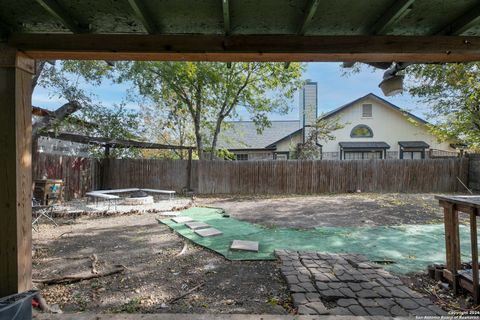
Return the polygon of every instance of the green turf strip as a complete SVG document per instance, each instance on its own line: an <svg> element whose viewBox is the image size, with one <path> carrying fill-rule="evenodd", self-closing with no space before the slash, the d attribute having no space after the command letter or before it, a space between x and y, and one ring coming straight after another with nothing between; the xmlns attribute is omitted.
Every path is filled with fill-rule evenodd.
<svg viewBox="0 0 480 320"><path fill-rule="evenodd" d="M364 255L373 261L392 261L396 263L385 265L386 270L399 273L406 273L414 271L424 271L429 264L436 263L445 263L445 251L444 228L443 224L411 225L368 227L323 227L307 230L284 228L268 228L255 224L234 219L222 217L220 209L195 207L182 211L180 216L188 216L197 221L202 221L223 232L223 235L205 238L200 237L187 227L182 224L175 223L169 218L160 221L195 243L215 251L230 260L274 260L274 249L284 249L338 253L344 252L359 253ZM233 240L241 240L258 241L260 244L258 253L253 252L233 251L229 249ZM460 233L462 253L462 260L468 261L470 253L469 231L467 226L460 226Z"/></svg>

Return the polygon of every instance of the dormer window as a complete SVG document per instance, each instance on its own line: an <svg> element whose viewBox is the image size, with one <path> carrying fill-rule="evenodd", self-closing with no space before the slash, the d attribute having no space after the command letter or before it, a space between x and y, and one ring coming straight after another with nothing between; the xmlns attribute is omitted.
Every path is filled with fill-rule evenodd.
<svg viewBox="0 0 480 320"><path fill-rule="evenodd" d="M353 128L350 135L351 138L369 138L373 137L373 132L370 127L369 127L366 125L360 124L362 125L358 125Z"/></svg>
<svg viewBox="0 0 480 320"><path fill-rule="evenodd" d="M372 116L372 104L363 104L362 107L362 117L365 118L371 118Z"/></svg>

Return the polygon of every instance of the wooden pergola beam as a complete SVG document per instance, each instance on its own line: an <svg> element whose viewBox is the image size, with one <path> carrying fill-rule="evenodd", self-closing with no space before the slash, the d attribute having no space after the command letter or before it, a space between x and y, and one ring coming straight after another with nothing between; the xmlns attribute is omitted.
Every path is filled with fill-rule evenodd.
<svg viewBox="0 0 480 320"><path fill-rule="evenodd" d="M142 24L149 34L155 34L159 31L153 19L146 8L142 0L128 0L129 3L136 15L140 20Z"/></svg>
<svg viewBox="0 0 480 320"><path fill-rule="evenodd" d="M297 33L299 35L304 35L308 28L312 22L315 14L317 10L320 0L310 0L307 7L303 18Z"/></svg>
<svg viewBox="0 0 480 320"><path fill-rule="evenodd" d="M118 139L112 139L100 137L94 137L75 134L65 133L45 132L40 134L41 136L53 138L55 139L73 142L101 146L111 148L138 148L142 149L177 150L188 150L194 148L190 146L184 146L170 145L155 143L136 141L132 140Z"/></svg>
<svg viewBox="0 0 480 320"><path fill-rule="evenodd" d="M224 29L225 35L230 35L231 30L230 15L229 0L222 0L223 19L224 25Z"/></svg>
<svg viewBox="0 0 480 320"><path fill-rule="evenodd" d="M472 8L451 22L443 28L436 34L440 35L459 35L467 31L475 25L479 23L480 19L480 5L476 5L476 6Z"/></svg>
<svg viewBox="0 0 480 320"><path fill-rule="evenodd" d="M43 8L53 16L62 22L64 26L74 33L81 33L88 32L88 30L80 25L76 19L69 14L56 0L36 0Z"/></svg>
<svg viewBox="0 0 480 320"><path fill-rule="evenodd" d="M391 25L408 13L410 7L414 2L416 0L397 0L387 9L371 27L369 31L368 29L369 34L375 35L384 33Z"/></svg>
<svg viewBox="0 0 480 320"><path fill-rule="evenodd" d="M88 59L119 60L208 61L276 61L280 62L295 61L338 61L383 62L395 61L410 62L460 62L480 60L480 37L454 36L380 36L264 36L174 35L76 34L11 34L8 39L8 44L23 51L29 56L36 59Z"/></svg>

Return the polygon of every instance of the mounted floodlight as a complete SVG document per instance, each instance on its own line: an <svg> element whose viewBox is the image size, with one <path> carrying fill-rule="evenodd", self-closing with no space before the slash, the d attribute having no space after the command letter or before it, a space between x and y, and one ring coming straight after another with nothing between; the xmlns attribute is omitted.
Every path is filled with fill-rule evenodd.
<svg viewBox="0 0 480 320"><path fill-rule="evenodd" d="M403 85L404 75L398 75L397 73L405 69L410 63L399 63L393 62L390 68L385 71L382 82L378 85L381 89L385 96L392 96L403 92Z"/></svg>
<svg viewBox="0 0 480 320"><path fill-rule="evenodd" d="M392 96L403 92L403 84L404 76L402 75L394 75L388 78L384 78L382 82L379 85L382 91L385 96Z"/></svg>

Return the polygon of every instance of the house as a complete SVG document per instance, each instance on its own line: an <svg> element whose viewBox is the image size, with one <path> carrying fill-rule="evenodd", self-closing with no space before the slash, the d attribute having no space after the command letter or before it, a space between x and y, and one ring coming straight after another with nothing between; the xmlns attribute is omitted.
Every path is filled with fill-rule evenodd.
<svg viewBox="0 0 480 320"><path fill-rule="evenodd" d="M370 93L322 115L322 119L335 119L344 127L333 132L334 140L328 141L319 141L318 145L321 150L321 159L330 160L380 159L423 159L434 155L455 156L457 151L450 142L439 142L436 136L428 130L428 122L404 110L375 94ZM268 160L272 159L283 160L289 159L293 148L298 144L304 142L305 137L318 117L317 83L308 81L300 94L300 116L298 121L272 121L271 127L267 128L261 133L257 133L254 123L246 121L228 122L228 128L219 135L219 146L233 152L238 160Z"/></svg>

